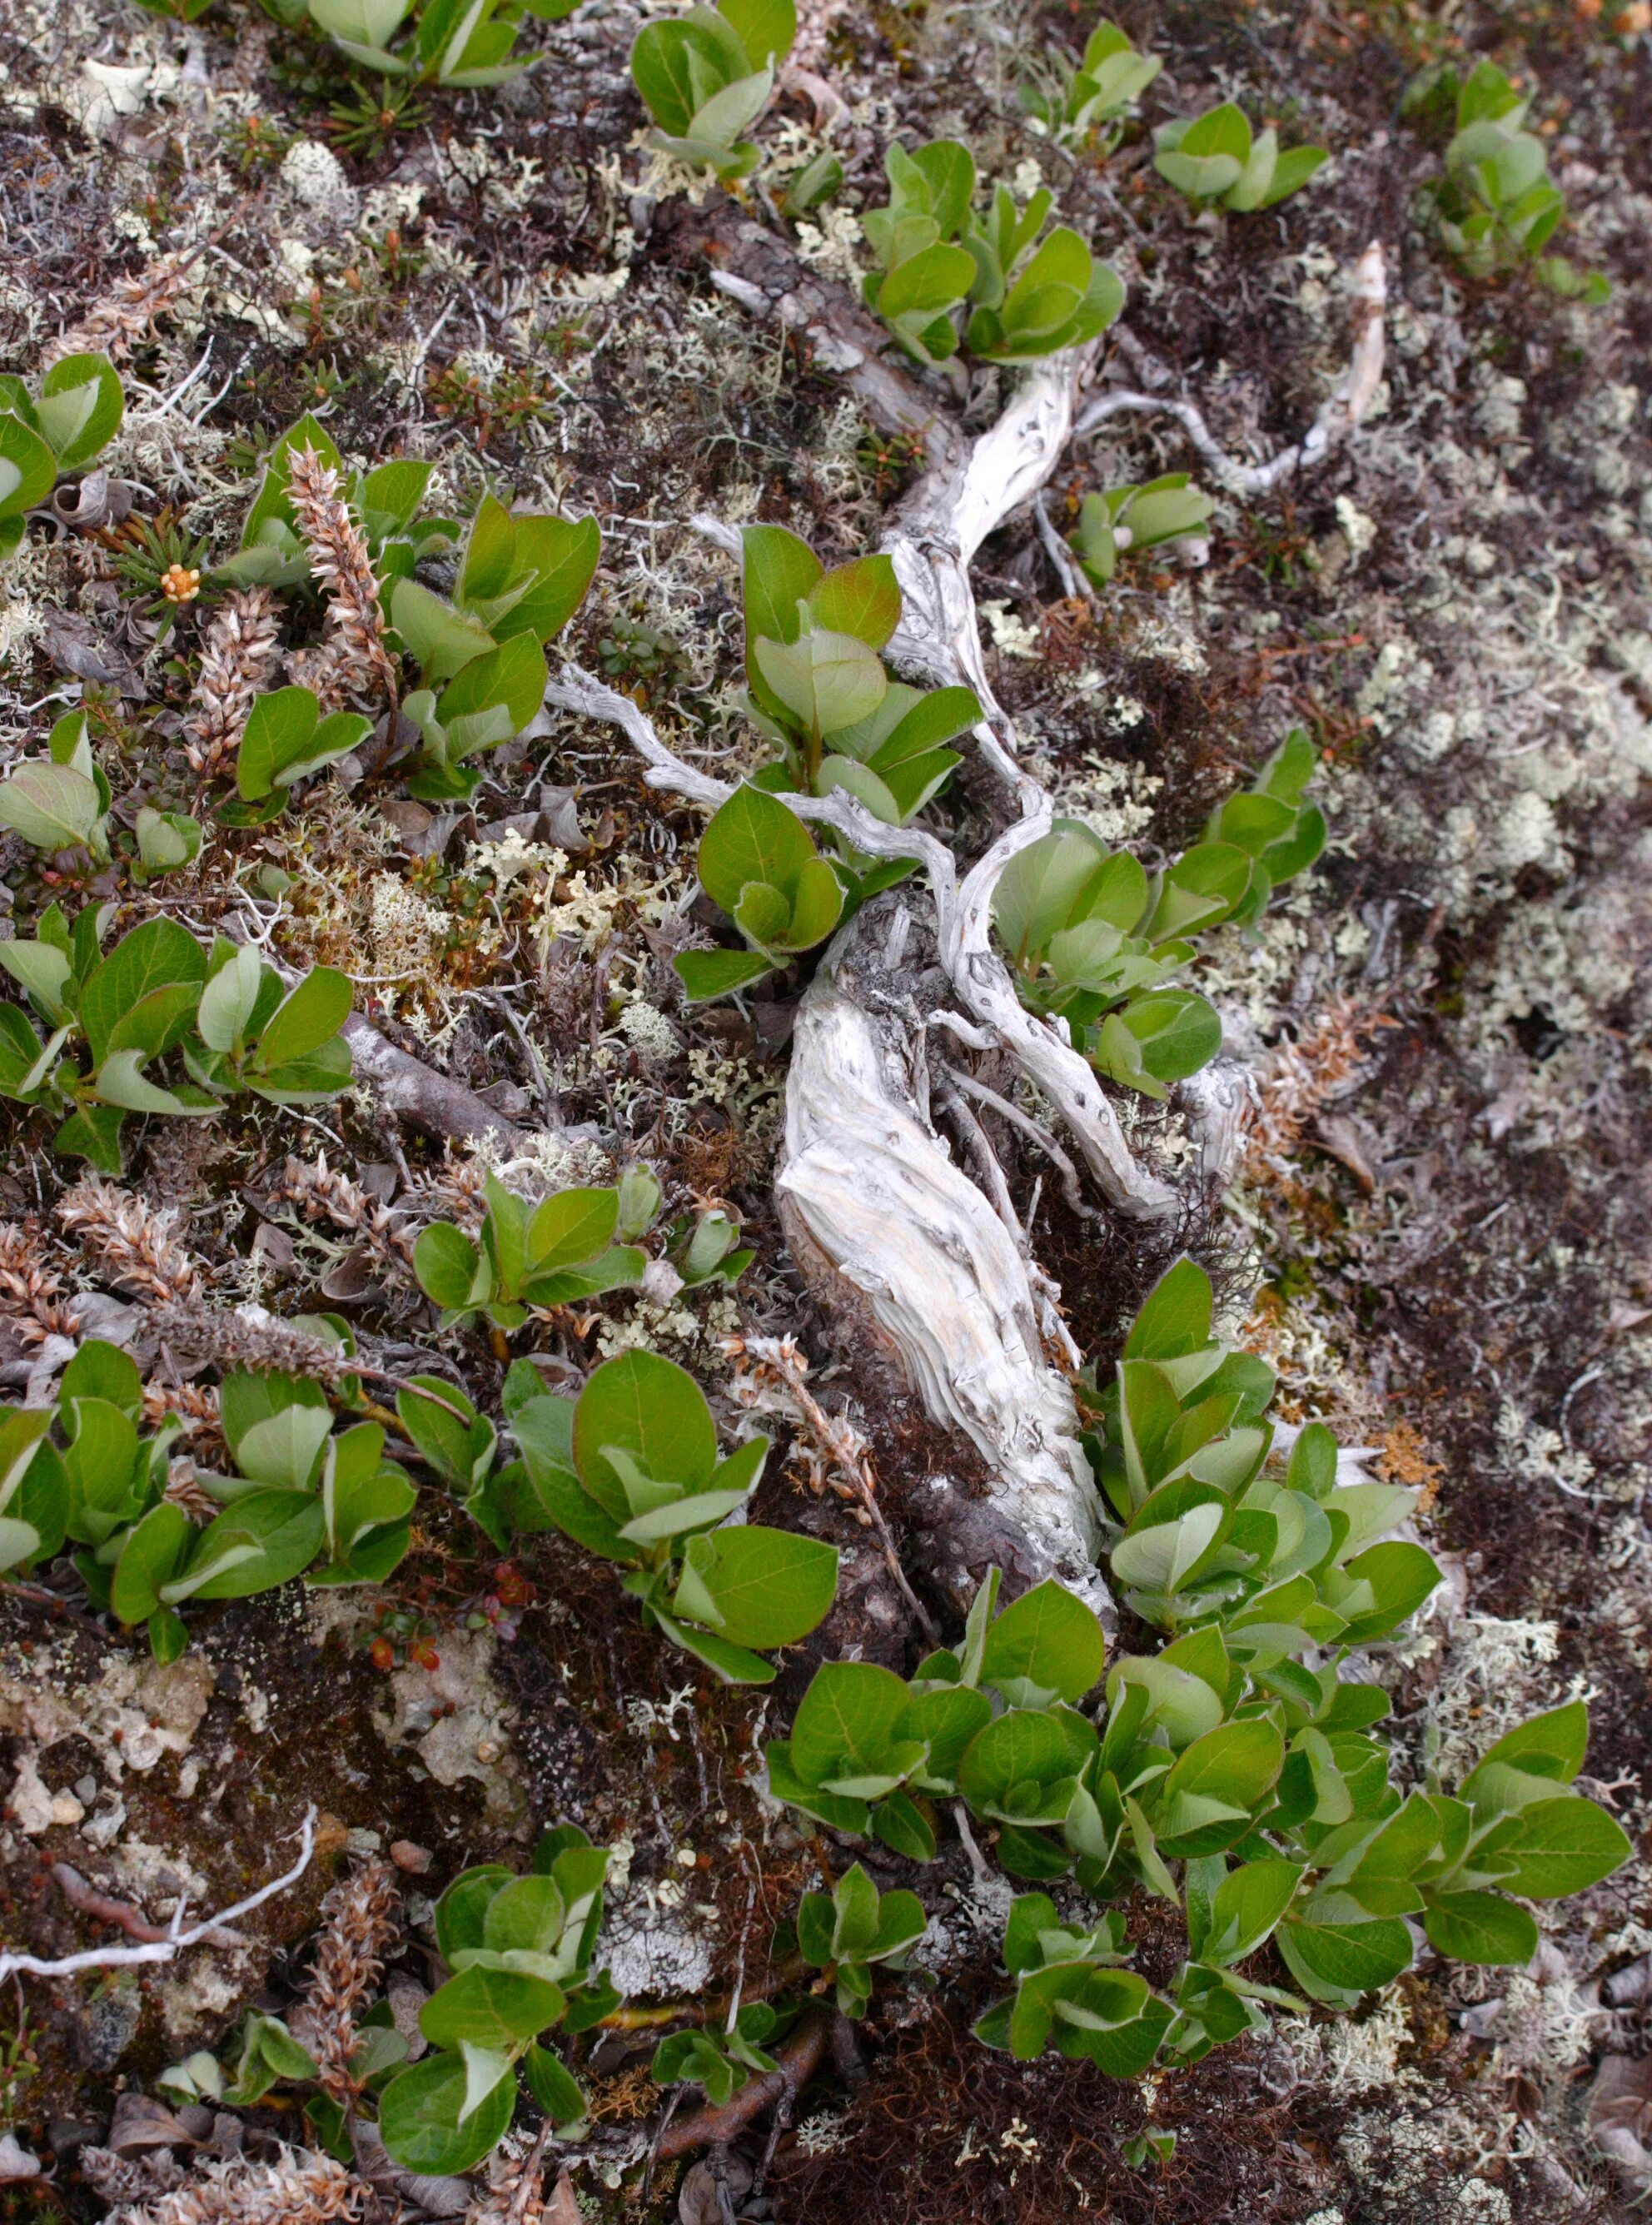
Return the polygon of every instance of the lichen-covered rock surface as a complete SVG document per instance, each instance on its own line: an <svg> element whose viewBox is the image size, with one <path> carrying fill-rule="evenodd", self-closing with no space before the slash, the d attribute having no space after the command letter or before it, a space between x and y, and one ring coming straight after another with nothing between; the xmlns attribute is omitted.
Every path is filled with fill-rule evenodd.
<svg viewBox="0 0 1652 2225"><path fill-rule="evenodd" d="M620 690L719 777L765 755L742 699L738 566L693 519L784 523L831 562L873 548L924 445L893 433L825 358L726 283L739 206L649 143L625 65L638 22L657 11L590 0L560 22L523 22L535 67L499 88L408 92L250 0L218 0L189 24L123 0L11 0L0 30L0 365L30 380L68 345L108 351L127 390L121 430L98 461L133 504L95 529L37 514L0 578L0 769L42 752L54 719L82 704L113 801L114 857L44 853L0 831L0 936L104 902L120 930L164 916L251 936L288 973L341 968L387 1056L454 1087L465 1121L421 1117L357 1049L356 1081L326 1102L277 1106L244 1094L209 1119L128 1119L119 1176L88 1175L26 1106L2 1102L0 1376L9 1401L46 1399L74 1342L111 1338L144 1372L147 1420L211 1475L225 1460L215 1385L288 1316L347 1323L382 1418L408 1374L434 1370L497 1418L511 1357L530 1354L551 1391L647 1347L685 1366L713 1404L727 1448L754 1416L775 1440L753 1518L836 1544L836 1605L765 1689L726 1686L643 1626L611 1567L554 1532L490 1536L410 1457L410 1550L383 1582L305 1587L187 1611L187 1648L163 1666L61 1560L0 1583L0 1947L59 1958L199 1921L316 1850L299 1881L171 1961L27 1979L0 2001L0 2216L440 2215L440 2191L383 2175L295 2089L226 2105L248 2013L316 2000L322 1903L364 1867L396 1913L369 1997L420 2047L417 2010L438 1976L434 1907L469 1864L525 1867L539 1833L563 1820L614 1849L599 1962L636 2008L762 1993L799 1897L855 1858L767 1795L762 1756L833 1657L910 1672L926 1647L889 1555L900 1558L943 1643L959 1639L936 1496L992 1487L970 1442L943 1434L794 1259L778 1209L792 1021L817 960L806 955L734 1000L690 1005L672 961L732 941L694 862L704 814L647 785L616 725L551 709L477 759L471 796L419 801L395 728L261 823L220 812L233 764L199 757L199 666L270 442L307 410L352 472L398 456L434 465L425 510L465 518L486 491L535 512L594 513L604 554L590 594L550 649ZM1227 1329L1278 1369L1287 1420L1329 1422L1369 1473L1423 1493L1417 1529L1446 1572L1428 1608L1368 1671L1393 1697L1398 1778L1453 1781L1496 1735L1575 1695L1592 1724L1584 1789L1613 1810L1634 1860L1604 1885L1542 1905L1543 1944L1518 1970L1450 1964L1426 1951L1354 2015L1278 2013L1195 2066L1113 2081L1054 2053L1020 2063L972 2038L997 1992L1004 1897L950 1830L920 1867L883 1847L858 1850L931 1917L904 1975L881 1980L853 2046L820 2060L783 2114L765 2192L743 2209L769 2120L755 2116L714 2171L685 2152L643 2169L659 2119L647 2018L579 2037L590 2137L546 2150L545 2216L1123 2225L1571 2225L1638 2215L1652 2188L1652 51L1643 0L1120 6L1126 29L1164 58L1117 149L1063 148L1031 127L1016 89L1094 10L971 0L809 0L756 169L730 190L847 304L870 267L884 149L944 136L1059 206L1128 289L1096 377L1195 402L1231 455L1259 461L1300 437L1348 362L1348 276L1372 238L1387 257L1387 355L1378 396L1352 439L1255 498L1226 492L1168 415L1122 414L1067 451L1045 496L991 536L972 567L986 676L1060 812L1152 865L1303 726L1332 840L1253 929L1222 929L1199 963L1252 1103L1242 1154L1220 1195L1200 1196L1190 1101L1114 1093L1143 1163L1193 1201L1175 1226L1075 1210L1026 1127L974 1106L1072 1345L1106 1379L1142 1295L1179 1248L1212 1270ZM531 1201L647 1163L667 1219L720 1208L756 1257L735 1282L642 1286L531 1311L524 1329L441 1324L411 1268L425 1227L481 1227L487 1175ZM1427 216L1447 111L1423 73L1493 58L1532 94L1568 221L1559 244L1612 282L1604 303L1463 275ZM1308 185L1250 214L1193 208L1154 172L1152 127L1238 101L1332 151ZM1086 492L1192 470L1215 498L1207 536L1129 554L1094 595L1052 561ZM974 753L924 823L977 856L1002 824L1002 796ZM146 880L126 859L142 807L193 807L206 831L198 856ZM264 684L316 668L321 606L301 582ZM1181 1917L1145 1896L1130 1910L1142 1968L1162 1982L1181 1951ZM845 182L794 222L785 186L835 153ZM1017 373L973 370L964 423L984 429ZM1054 1125L1054 1115L990 1049L976 1077ZM807 1377L758 1364L751 1340L793 1338ZM285 2196L277 2139L317 2149ZM496 2171L532 2146L526 2096ZM852 1482L863 1451L889 1540ZM470 2190L478 2218L537 2215Z"/></svg>

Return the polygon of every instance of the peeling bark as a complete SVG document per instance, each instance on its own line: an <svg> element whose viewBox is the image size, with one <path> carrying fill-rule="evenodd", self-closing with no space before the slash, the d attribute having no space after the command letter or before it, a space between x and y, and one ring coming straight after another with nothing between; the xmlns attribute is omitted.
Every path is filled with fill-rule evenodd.
<svg viewBox="0 0 1652 2225"><path fill-rule="evenodd" d="M981 1456L989 1481L984 1495L968 1497L954 1477L933 1476L934 1520L915 1510L934 1547L932 1575L956 1601L965 1601L987 1565L1001 1565L1022 1586L1056 1574L1111 1620L1111 1606L1096 1566L1098 1505L1069 1386L1045 1354L1027 1256L983 1191L958 1166L928 1122L921 1044L925 1035L907 955L913 920L904 900L886 897L859 915L830 954L798 1011L787 1092L785 1144L775 1188L794 1258L862 1376L893 1377L919 1397L933 1421L966 1437Z"/></svg>

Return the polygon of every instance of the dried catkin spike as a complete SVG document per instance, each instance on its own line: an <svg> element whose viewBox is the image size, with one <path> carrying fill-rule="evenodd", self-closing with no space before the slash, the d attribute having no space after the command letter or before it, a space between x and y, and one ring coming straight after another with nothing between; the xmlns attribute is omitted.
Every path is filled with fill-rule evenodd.
<svg viewBox="0 0 1652 2225"><path fill-rule="evenodd" d="M238 741L255 702L273 674L279 650L276 600L269 587L256 586L228 594L206 628L187 726L186 747L189 767L204 781L212 777Z"/></svg>
<svg viewBox="0 0 1652 2225"><path fill-rule="evenodd" d="M174 1359L187 1365L210 1365L218 1368L291 1373L334 1384L351 1372L352 1364L340 1347L310 1334L253 1306L236 1311L213 1312L194 1304L157 1304L149 1312L148 1325Z"/></svg>
<svg viewBox="0 0 1652 2225"><path fill-rule="evenodd" d="M415 1238L385 1207L341 1171L330 1167L323 1153L313 1165L289 1156L282 1174L278 1195L294 1204L308 1222L325 1221L350 1232L400 1279L411 1272Z"/></svg>
<svg viewBox="0 0 1652 2225"><path fill-rule="evenodd" d="M128 1294L166 1304L198 1302L203 1287L202 1271L174 1233L174 1209L153 1209L140 1198L94 1174L86 1174L59 1201L54 1214L65 1233L75 1241L102 1277Z"/></svg>
<svg viewBox="0 0 1652 2225"><path fill-rule="evenodd" d="M1343 996L1333 997L1296 1041L1282 1041L1257 1074L1257 1106L1245 1144L1246 1162L1253 1173L1278 1162L1293 1150L1316 1114L1349 1086L1363 1065L1368 1037L1397 1024L1388 1015Z"/></svg>
<svg viewBox="0 0 1652 2225"><path fill-rule="evenodd" d="M80 1316L73 1297L64 1297L62 1282L44 1247L41 1233L37 1227L0 1223L0 1323L20 1346L37 1345L50 1334L73 1335Z"/></svg>
<svg viewBox="0 0 1652 2225"><path fill-rule="evenodd" d="M341 2106L354 2099L348 2066L357 2043L356 2019L377 1986L385 1951L397 1933L400 1899L394 1872L387 1864L374 1861L332 1888L322 1905L322 1926L304 2000L291 2019L292 2030L319 2061L321 2088Z"/></svg>
<svg viewBox="0 0 1652 2225"><path fill-rule="evenodd" d="M117 363L130 354L133 345L150 333L158 317L194 282L199 248L185 248L161 255L135 276L121 281L111 296L92 307L79 325L62 333L47 347L48 363L78 352L104 352Z"/></svg>
<svg viewBox="0 0 1652 2225"><path fill-rule="evenodd" d="M378 599L379 588L364 537L341 493L339 472L307 446L292 456L287 493L301 534L309 552L312 573L328 595L327 633L319 656L307 662L301 677L320 694L331 692L326 683L336 677L343 694L370 700L383 694L394 705L398 694L397 673L383 641L385 624Z"/></svg>
<svg viewBox="0 0 1652 2225"><path fill-rule="evenodd" d="M106 2225L320 2225L356 2215L364 2190L345 2167L329 2157L304 2151L287 2151L276 2164L259 2165L237 2158L207 2168L201 2176L175 2190L137 2205L111 2211Z"/></svg>
<svg viewBox="0 0 1652 2225"><path fill-rule="evenodd" d="M472 2202L465 2214L464 2225L541 2225L545 2216L542 2162L537 2149L516 2160L497 2158L494 2177L486 2193Z"/></svg>

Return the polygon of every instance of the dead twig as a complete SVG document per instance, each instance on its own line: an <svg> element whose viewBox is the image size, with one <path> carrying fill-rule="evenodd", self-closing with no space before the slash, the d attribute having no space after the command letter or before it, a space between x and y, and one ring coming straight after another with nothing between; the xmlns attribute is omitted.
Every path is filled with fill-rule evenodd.
<svg viewBox="0 0 1652 2225"><path fill-rule="evenodd" d="M667 2162L704 2146L728 2144L767 2108L789 2095L794 2097L818 2070L828 2044L832 2013L822 2010L808 2013L776 2055L777 2070L752 2077L726 2104L702 2108L663 2127L653 2150L657 2161Z"/></svg>
<svg viewBox="0 0 1652 2225"><path fill-rule="evenodd" d="M51 1977L71 1975L85 1971L168 1962L186 1949L206 1942L297 1882L307 1870L315 1849L316 1809L309 1807L300 1829L300 1854L290 1868L230 1908L185 1930L183 1901L160 1937L142 1939L129 1947L87 1950L65 1957L48 1959L10 1949L0 1951L0 1982L15 1973Z"/></svg>
<svg viewBox="0 0 1652 2225"><path fill-rule="evenodd" d="M758 1383L777 1388L804 1423L821 1459L812 1462L819 1473L828 1463L840 1480L832 1487L860 1508L863 1520L877 1532L890 1574L932 1648L940 1641L937 1626L909 1584L877 1497L876 1474L867 1441L846 1417L827 1414L807 1388L808 1364L792 1337L733 1336L724 1338L720 1346L726 1357L747 1362Z"/></svg>

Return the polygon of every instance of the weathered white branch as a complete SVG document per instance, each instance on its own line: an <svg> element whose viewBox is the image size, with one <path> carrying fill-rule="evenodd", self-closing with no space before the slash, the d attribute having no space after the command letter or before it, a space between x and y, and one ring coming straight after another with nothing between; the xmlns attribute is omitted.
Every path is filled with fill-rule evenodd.
<svg viewBox="0 0 1652 2225"><path fill-rule="evenodd" d="M0 1950L0 1982L17 1973L55 1978L83 1972L168 1962L187 1948L207 1941L298 1881L307 1870L314 1851L316 1810L309 1807L300 1829L300 1853L292 1867L236 1905L187 1929L183 1928L184 1904L180 1901L165 1937L117 1948L97 1949L50 1960L20 1952Z"/></svg>
<svg viewBox="0 0 1652 2225"><path fill-rule="evenodd" d="M937 1539L940 1578L961 1599L988 1563L997 1562L1028 1582L1056 1573L1108 1615L1111 1607L1096 1568L1097 1504L1068 1385L1045 1358L1027 1258L992 1202L958 1166L918 1114L904 1051L912 1030L904 1023L885 1027L875 1016L880 963L869 949L873 924L864 913L832 951L797 1012L787 1089L785 1156L775 1185L794 1257L834 1317L834 1343L862 1361L861 1372L896 1372L935 1421L965 1436L983 1457L988 1487L972 1498L951 1478L931 1480L938 1501L928 1522L920 1503L911 1518Z"/></svg>
<svg viewBox="0 0 1652 2225"><path fill-rule="evenodd" d="M1029 782L1041 805L1003 834L959 886L953 855L944 844L919 827L891 827L842 790L821 798L782 791L782 800L806 821L833 828L869 855L917 860L930 876L942 966L970 1015L1043 1091L1067 1123L1103 1195L1122 1212L1148 1218L1167 1218L1176 1209L1174 1193L1133 1161L1115 1112L1087 1060L1050 1024L1027 1011L991 939L991 903L997 883L1012 857L1048 829L1052 808L1042 789ZM633 700L570 664L548 687L545 700L565 711L609 720L621 727L646 765L648 784L715 809L733 792L731 786L684 761L661 739L652 722Z"/></svg>
<svg viewBox="0 0 1652 2225"><path fill-rule="evenodd" d="M1382 381L1385 349L1386 265L1382 243L1372 242L1356 264L1351 291L1351 345L1349 365L1341 381L1322 404L1304 438L1261 465L1246 464L1231 457L1216 440L1198 406L1185 401L1124 388L1104 393L1090 402L1078 417L1074 434L1083 438L1116 415L1143 412L1171 415L1182 425L1193 446L1230 491L1250 498L1269 491L1294 472L1321 464L1363 420Z"/></svg>

